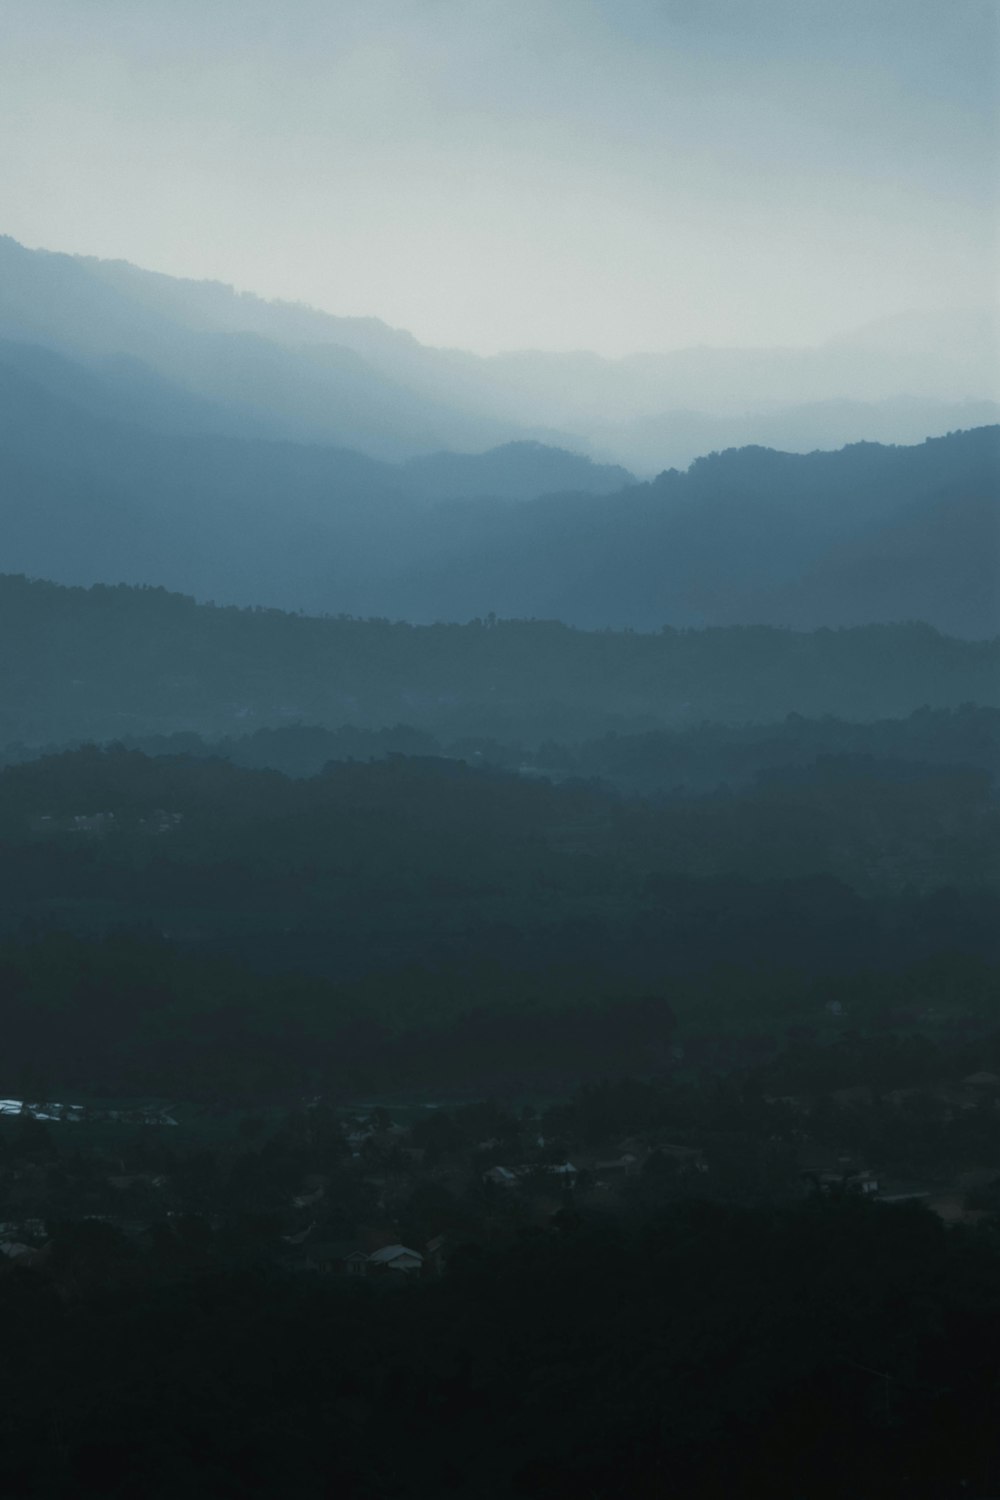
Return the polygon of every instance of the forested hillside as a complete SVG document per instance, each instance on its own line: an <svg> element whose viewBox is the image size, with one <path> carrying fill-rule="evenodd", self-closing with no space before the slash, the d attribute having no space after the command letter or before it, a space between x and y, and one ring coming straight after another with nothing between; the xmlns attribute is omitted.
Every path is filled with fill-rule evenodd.
<svg viewBox="0 0 1000 1500"><path fill-rule="evenodd" d="M997 0L502 0L0 0L0 351L0 1500L998 1500L1000 1473L1000 323L996 280Z"/></svg>
<svg viewBox="0 0 1000 1500"><path fill-rule="evenodd" d="M788 454L754 447L717 453L604 501L547 498L490 520L488 534L480 539L461 513L454 517L458 539L442 545L440 557L420 558L395 584L394 607L407 618L467 618L486 604L500 614L552 616L594 628L610 624L655 629L664 624L771 624L810 628L920 619L966 637L994 635L1000 627L1000 597L995 562L1000 552L1000 427L989 427L900 449L860 443L834 453Z"/></svg>
<svg viewBox="0 0 1000 1500"><path fill-rule="evenodd" d="M90 747L0 771L0 904L6 938L7 1089L17 1087L17 1069L46 1061L50 1078L95 1092L199 1090L253 1067L260 1087L293 1087L313 1074L328 1086L489 1088L531 1076L564 1085L592 1071L660 1070L678 1007L696 1021L761 1029L790 1009L812 1015L823 983L864 1006L881 988L906 994L908 969L942 957L954 979L956 1003L970 1004L978 982L968 964L1000 961L998 822L989 773L954 765L933 766L828 758L741 790L638 802L586 783L553 784L431 757L332 765L319 777L296 780L223 762Z"/></svg>
<svg viewBox="0 0 1000 1500"><path fill-rule="evenodd" d="M238 433L215 430L213 407L140 371L88 372L47 352L8 345L0 355L0 568L69 583L157 583L222 602L433 621L497 614L560 619L588 627L723 624L848 625L922 618L946 631L976 638L998 631L1000 615L991 561L996 552L1000 428L986 427L904 449L858 444L835 453L792 455L753 447L713 455L640 486L624 470L536 444L514 443L482 454L436 454L392 465L343 448L255 439L251 413Z"/></svg>
<svg viewBox="0 0 1000 1500"><path fill-rule="evenodd" d="M466 625L415 626L383 619L311 618L277 611L213 607L160 589L67 588L11 576L0 578L0 744L38 744L188 730L215 735L292 722L377 729L405 722L446 738L488 736L507 741L576 740L609 731L695 725L702 721L767 723L791 713L865 719L899 716L918 708L1000 703L997 643L953 640L922 624L801 633L759 627L637 633L576 630L554 621L476 620Z"/></svg>
<svg viewBox="0 0 1000 1500"><path fill-rule="evenodd" d="M405 723L362 729L350 724L332 730L315 724L295 723L208 738L189 730L163 734L114 736L118 744L151 756L184 755L199 758L222 758L249 769L273 769L295 778L316 775L332 762L380 760L401 755L464 760L530 776L542 775L557 782L569 779L597 780L622 791L655 797L746 786L771 776L788 777L804 774L820 760L835 758L858 768L878 764L880 773L900 778L913 774L913 767L950 766L994 772L1000 763L1000 711L967 703L955 710L922 708L905 717L864 722L791 714L776 722L712 724L628 733L613 730L596 738L530 743L471 735L447 738ZM57 746L28 746L23 741L0 748L0 764L18 764L54 750Z"/></svg>

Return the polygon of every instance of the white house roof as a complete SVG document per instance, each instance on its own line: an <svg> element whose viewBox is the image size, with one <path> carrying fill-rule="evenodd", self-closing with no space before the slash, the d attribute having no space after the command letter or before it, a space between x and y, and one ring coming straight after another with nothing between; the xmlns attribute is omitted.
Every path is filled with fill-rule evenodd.
<svg viewBox="0 0 1000 1500"><path fill-rule="evenodd" d="M394 1244L382 1248L374 1252L368 1257L370 1262L374 1264L390 1264L402 1257L411 1257L417 1264L422 1264L423 1256L419 1253L400 1244Z"/></svg>

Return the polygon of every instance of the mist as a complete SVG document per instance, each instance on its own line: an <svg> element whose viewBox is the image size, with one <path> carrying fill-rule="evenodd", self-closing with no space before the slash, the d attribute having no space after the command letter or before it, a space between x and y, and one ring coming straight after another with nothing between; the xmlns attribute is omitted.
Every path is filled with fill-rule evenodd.
<svg viewBox="0 0 1000 1500"><path fill-rule="evenodd" d="M179 276L213 278L343 315L374 315L430 344L484 352L528 348L624 353L702 345L814 345L886 314L992 303L996 293L996 182L998 14L990 0L825 3L781 0L747 6L728 0L554 0L547 4L401 0L272 6L223 0L209 7L181 0L167 8L147 0L8 0L0 65L1 193L7 231L27 244L128 260Z"/></svg>
<svg viewBox="0 0 1000 1500"><path fill-rule="evenodd" d="M997 1496L996 1366L1000 1335L1000 308L998 295L999 8L981 0L120 0L3 0L0 25L0 1493L31 1500L70 1496L533 1500Z"/></svg>

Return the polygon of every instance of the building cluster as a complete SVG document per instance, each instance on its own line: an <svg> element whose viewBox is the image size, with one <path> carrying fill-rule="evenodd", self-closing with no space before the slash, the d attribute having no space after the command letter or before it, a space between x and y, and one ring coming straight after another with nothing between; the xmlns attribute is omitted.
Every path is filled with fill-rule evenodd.
<svg viewBox="0 0 1000 1500"><path fill-rule="evenodd" d="M291 1110L253 1113L225 1106L102 1108L0 1103L0 1275L27 1267L42 1269L71 1290L111 1267L115 1276L158 1265L173 1270L215 1264L267 1264L281 1274L307 1273L395 1283L436 1276L459 1246L502 1242L519 1233L555 1230L582 1214L654 1209L692 1195L745 1202L847 1192L882 1202L920 1201L948 1222L972 1222L1000 1206L1000 1076L982 1071L931 1087L879 1093L863 1086L819 1096L736 1098L698 1125L636 1129L626 1135L602 1124L601 1104L555 1107L544 1116L486 1105L346 1113L316 1099ZM635 1113L646 1106L639 1084Z"/></svg>

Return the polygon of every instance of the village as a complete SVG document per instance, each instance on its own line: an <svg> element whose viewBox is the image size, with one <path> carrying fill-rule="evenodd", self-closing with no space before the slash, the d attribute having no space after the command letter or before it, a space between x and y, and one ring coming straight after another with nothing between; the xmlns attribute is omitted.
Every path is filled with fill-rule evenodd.
<svg viewBox="0 0 1000 1500"><path fill-rule="evenodd" d="M919 1204L948 1224L973 1224L1000 1210L1000 1075L983 1070L960 1079L881 1092L862 1085L821 1095L752 1095L723 1080L684 1098L661 1083L630 1081L589 1086L567 1103L517 1109L490 1102L445 1106L343 1107L316 1098L284 1111L233 1111L223 1104L100 1109L5 1100L0 1107L0 1274L30 1267L51 1278L65 1295L150 1276L174 1276L232 1264L266 1266L281 1274L330 1275L395 1283L441 1275L451 1256L476 1246L503 1245L523 1236L561 1232L587 1217L646 1214L688 1198L741 1203L805 1200L811 1194L855 1194L874 1202Z"/></svg>

